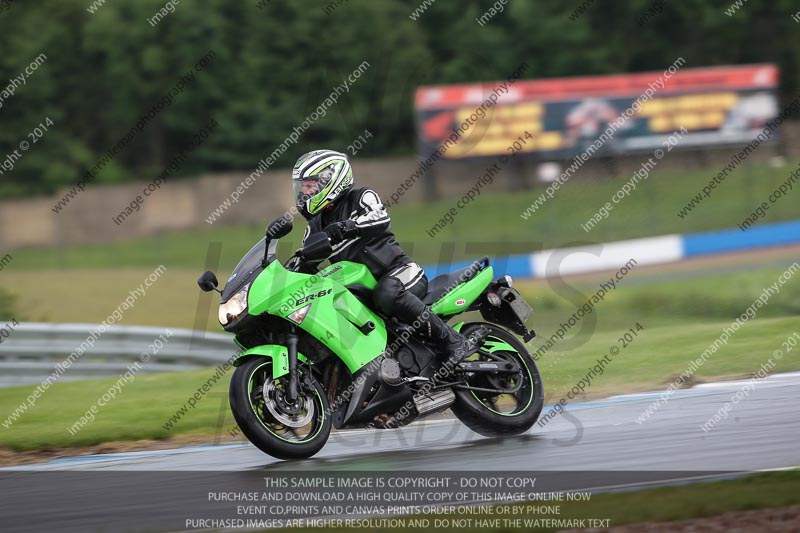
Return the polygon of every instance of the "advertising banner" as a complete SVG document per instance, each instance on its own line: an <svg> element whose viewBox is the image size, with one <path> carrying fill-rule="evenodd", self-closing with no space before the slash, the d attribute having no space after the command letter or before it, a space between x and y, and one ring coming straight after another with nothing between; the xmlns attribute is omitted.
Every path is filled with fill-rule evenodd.
<svg viewBox="0 0 800 533"><path fill-rule="evenodd" d="M687 131L681 142L681 148L750 142L778 113L777 97L778 68L771 64L684 69L681 58L666 71L616 75L419 87L415 96L418 134L422 159L435 154L436 158L454 159L523 154L533 154L549 158L568 158L584 152L593 144L590 154L613 155L651 149L658 146L674 131Z"/></svg>

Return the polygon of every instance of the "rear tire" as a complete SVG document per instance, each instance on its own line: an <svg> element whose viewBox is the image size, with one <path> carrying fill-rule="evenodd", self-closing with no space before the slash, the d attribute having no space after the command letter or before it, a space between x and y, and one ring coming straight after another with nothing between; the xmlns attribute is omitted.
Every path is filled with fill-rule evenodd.
<svg viewBox="0 0 800 533"><path fill-rule="evenodd" d="M494 395L487 393L454 388L456 400L451 409L458 419L473 431L487 437L500 437L520 434L529 430L537 420L543 408L544 398L542 379L534 360L523 344L513 335L498 326L488 323L468 323L460 330L466 337L470 330L480 325L488 327L490 331L480 351L488 351L502 343L512 346L513 350L498 348L490 353L515 362L521 367L521 384L519 398L511 395ZM486 382L488 374L476 374L466 379L469 385L489 388ZM517 404L506 413L497 406L498 399L510 402L509 396L513 397ZM490 360L487 356L478 352L465 360L479 359Z"/></svg>
<svg viewBox="0 0 800 533"><path fill-rule="evenodd" d="M283 395L288 385L288 374L274 381L272 377L272 359L257 357L244 362L235 370L230 383L229 399L233 415L239 427L248 440L265 453L280 459L299 459L311 457L325 445L330 434L331 424L328 401L323 389L316 380L298 367L299 397L294 406L283 402ZM265 387L267 391L266 399L264 393Z"/></svg>

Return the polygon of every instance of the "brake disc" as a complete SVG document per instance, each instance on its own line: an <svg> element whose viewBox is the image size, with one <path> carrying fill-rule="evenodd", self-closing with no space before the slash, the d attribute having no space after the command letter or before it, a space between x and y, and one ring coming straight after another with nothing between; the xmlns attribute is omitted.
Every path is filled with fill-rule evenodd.
<svg viewBox="0 0 800 533"><path fill-rule="evenodd" d="M289 404L286 399L282 390L277 388L271 376L265 381L263 389L263 396L267 409L277 422L289 427L298 428L305 426L311 421L315 413L313 400L309 402L305 396L299 396L294 404Z"/></svg>

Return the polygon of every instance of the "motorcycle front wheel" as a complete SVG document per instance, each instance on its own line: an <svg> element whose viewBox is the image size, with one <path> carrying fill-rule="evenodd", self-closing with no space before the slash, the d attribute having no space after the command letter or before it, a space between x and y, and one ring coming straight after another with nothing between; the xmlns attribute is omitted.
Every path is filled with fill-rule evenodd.
<svg viewBox="0 0 800 533"><path fill-rule="evenodd" d="M331 422L328 401L323 389L312 375L306 375L306 370L298 369L298 398L293 402L288 399L289 375L274 379L272 375L272 360L263 358L252 358L235 369L230 383L229 400L233 415L239 427L248 440L265 453L280 459L299 459L311 457L325 445L331 432Z"/></svg>

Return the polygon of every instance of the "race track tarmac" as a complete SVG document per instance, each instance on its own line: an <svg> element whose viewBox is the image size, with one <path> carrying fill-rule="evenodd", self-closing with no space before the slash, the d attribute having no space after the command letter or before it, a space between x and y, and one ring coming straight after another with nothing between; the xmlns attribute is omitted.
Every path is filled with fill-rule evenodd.
<svg viewBox="0 0 800 533"><path fill-rule="evenodd" d="M487 439L473 433L455 420L423 421L398 430L341 432L333 434L325 448L316 457L303 461L280 461L267 456L248 443L184 447L179 449L66 458L45 463L0 469L0 515L8 531L38 531L53 527L66 531L97 531L108 530L171 531L184 530L181 517L199 513L207 506L209 490L264 488L264 477L291 473L315 475L346 472L382 473L511 471L536 476L545 490L604 490L637 487L800 466L800 422L795 403L800 394L800 373L784 373L753 381L747 380L705 384L675 392L644 421L639 417L660 398L661 392L628 395L570 405L566 413L551 419L542 427L537 424L525 435L503 439ZM701 427L740 391L744 391L724 419L706 432Z"/></svg>

